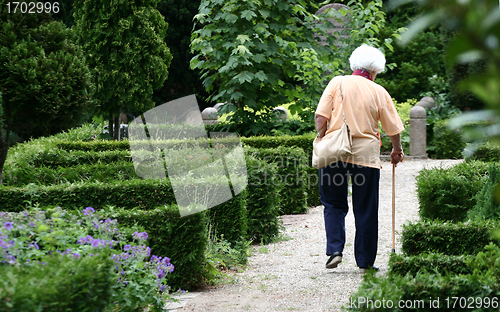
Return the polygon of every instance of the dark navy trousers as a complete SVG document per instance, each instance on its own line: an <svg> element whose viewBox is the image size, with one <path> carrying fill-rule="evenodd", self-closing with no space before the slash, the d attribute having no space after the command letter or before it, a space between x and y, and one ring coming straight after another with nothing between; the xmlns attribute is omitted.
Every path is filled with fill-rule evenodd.
<svg viewBox="0 0 500 312"><path fill-rule="evenodd" d="M326 254L330 255L337 251L343 252L345 244L345 217L348 212L348 182L350 176L352 181L352 202L356 228L354 248L357 266L365 268L373 265L377 254L379 191L380 170L339 161L319 170L319 183L320 199L324 206L324 215L327 243Z"/></svg>

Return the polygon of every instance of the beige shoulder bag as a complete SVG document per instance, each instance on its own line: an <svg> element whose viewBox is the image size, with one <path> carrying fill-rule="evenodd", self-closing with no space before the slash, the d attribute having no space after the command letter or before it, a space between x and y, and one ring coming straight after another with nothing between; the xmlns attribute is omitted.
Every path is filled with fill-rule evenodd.
<svg viewBox="0 0 500 312"><path fill-rule="evenodd" d="M333 131L329 133L322 138L318 135L313 142L313 149L312 166L317 169L325 167L333 163L341 160L351 155L352 139L349 127L346 122L343 104L342 83L342 79L341 82L340 90L343 120L343 126L338 130Z"/></svg>

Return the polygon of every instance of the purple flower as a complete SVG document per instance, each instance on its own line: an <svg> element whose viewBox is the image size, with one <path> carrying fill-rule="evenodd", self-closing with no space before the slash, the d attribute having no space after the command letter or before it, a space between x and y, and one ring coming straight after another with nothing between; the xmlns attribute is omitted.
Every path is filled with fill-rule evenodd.
<svg viewBox="0 0 500 312"><path fill-rule="evenodd" d="M77 259L81 258L80 257L80 254L76 253L71 254Z"/></svg>
<svg viewBox="0 0 500 312"><path fill-rule="evenodd" d="M92 207L88 207L84 209L83 212L85 216L93 214L95 211Z"/></svg>
<svg viewBox="0 0 500 312"><path fill-rule="evenodd" d="M28 213L29 212L25 211L24 212L25 217L28 217Z"/></svg>
<svg viewBox="0 0 500 312"><path fill-rule="evenodd" d="M128 244L124 246L124 251L129 251L131 249L131 245Z"/></svg>
<svg viewBox="0 0 500 312"><path fill-rule="evenodd" d="M166 286L165 285L161 285L160 287L160 291L164 291L166 288Z"/></svg>
<svg viewBox="0 0 500 312"><path fill-rule="evenodd" d="M34 227L35 227L35 225L32 221L31 223L30 221L29 226Z"/></svg>
<svg viewBox="0 0 500 312"><path fill-rule="evenodd" d="M93 241L93 237L89 235L85 236L87 237L81 238L77 241L80 244L89 244Z"/></svg>
<svg viewBox="0 0 500 312"><path fill-rule="evenodd" d="M4 223L5 228L8 230L12 230L13 226L11 222L8 221Z"/></svg>
<svg viewBox="0 0 500 312"><path fill-rule="evenodd" d="M30 244L29 243L29 247L33 247L38 250L39 249L39 245L34 241Z"/></svg>
<svg viewBox="0 0 500 312"><path fill-rule="evenodd" d="M133 237L136 239L143 240L147 240L148 236L147 232L143 232L139 233L137 231L133 233Z"/></svg>

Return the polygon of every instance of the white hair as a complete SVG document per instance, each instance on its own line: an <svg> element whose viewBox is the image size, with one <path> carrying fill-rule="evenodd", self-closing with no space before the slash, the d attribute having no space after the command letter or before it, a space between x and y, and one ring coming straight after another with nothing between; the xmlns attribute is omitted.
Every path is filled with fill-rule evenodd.
<svg viewBox="0 0 500 312"><path fill-rule="evenodd" d="M366 44L364 44L354 50L349 59L350 63L351 70L367 70L373 72L377 74L385 70L385 64L386 62L385 57L382 52L378 49Z"/></svg>

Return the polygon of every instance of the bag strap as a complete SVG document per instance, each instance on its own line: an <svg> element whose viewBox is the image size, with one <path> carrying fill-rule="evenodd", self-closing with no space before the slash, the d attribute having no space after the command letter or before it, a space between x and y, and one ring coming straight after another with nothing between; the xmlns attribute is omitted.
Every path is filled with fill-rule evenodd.
<svg viewBox="0 0 500 312"><path fill-rule="evenodd" d="M345 122L346 124L346 119L344 110L343 101L342 85L342 82L343 80L341 76L340 90L341 100L342 111L344 124Z"/></svg>

